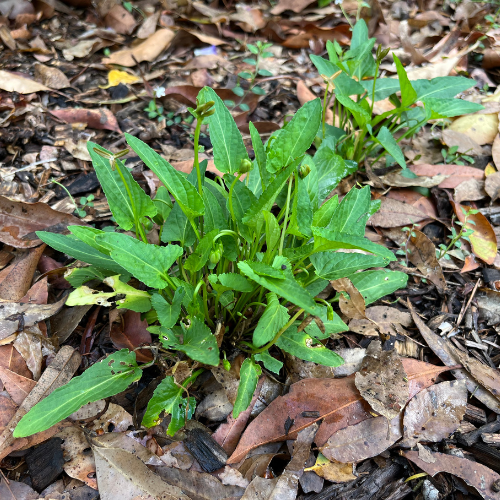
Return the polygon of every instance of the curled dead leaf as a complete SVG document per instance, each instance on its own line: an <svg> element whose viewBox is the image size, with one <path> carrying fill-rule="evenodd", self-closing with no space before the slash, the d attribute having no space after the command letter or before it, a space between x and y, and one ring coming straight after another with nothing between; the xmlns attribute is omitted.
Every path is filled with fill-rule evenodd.
<svg viewBox="0 0 500 500"><path fill-rule="evenodd" d="M363 297L348 278L341 278L330 282L332 286L339 294L339 305L342 312L344 314L351 319L361 319L365 318L365 302ZM350 297L348 298L341 292L346 292Z"/></svg>

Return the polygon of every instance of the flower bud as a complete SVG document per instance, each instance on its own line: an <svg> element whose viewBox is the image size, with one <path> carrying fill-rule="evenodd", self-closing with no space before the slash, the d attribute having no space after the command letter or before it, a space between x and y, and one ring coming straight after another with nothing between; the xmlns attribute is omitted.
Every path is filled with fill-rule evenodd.
<svg viewBox="0 0 500 500"><path fill-rule="evenodd" d="M327 320L329 321L333 321L334 319L334 312L332 307L331 305L327 307Z"/></svg>
<svg viewBox="0 0 500 500"><path fill-rule="evenodd" d="M209 256L209 261L210 259L211 264L215 265L219 262L223 252L223 245L221 241L217 241L212 249Z"/></svg>
<svg viewBox="0 0 500 500"><path fill-rule="evenodd" d="M305 164L304 164L299 167L299 175L301 179L304 179L310 173L311 169L309 165Z"/></svg>
<svg viewBox="0 0 500 500"><path fill-rule="evenodd" d="M250 160L246 159L242 159L240 163L239 172L241 174L247 173L251 170L252 166L252 162Z"/></svg>

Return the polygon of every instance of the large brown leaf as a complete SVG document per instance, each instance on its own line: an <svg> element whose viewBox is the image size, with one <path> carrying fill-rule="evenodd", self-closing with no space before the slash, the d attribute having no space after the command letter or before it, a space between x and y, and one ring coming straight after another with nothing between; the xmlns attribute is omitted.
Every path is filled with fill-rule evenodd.
<svg viewBox="0 0 500 500"><path fill-rule="evenodd" d="M500 500L500 492L496 491L492 487L494 483L499 484L500 480L500 475L483 465L460 457L446 454L429 452L435 462L431 463L424 462L419 456L419 452L415 451L410 451L405 453L405 457L431 476L433 476L441 472L446 472L454 475L462 479L469 485L475 488L482 497L486 500Z"/></svg>
<svg viewBox="0 0 500 500"><path fill-rule="evenodd" d="M12 200L0 195L0 241L17 248L30 248L35 247L41 244L35 233L37 231L46 231L58 233L66 232L68 225L84 225L80 219L72 215L59 212L54 210L44 203L25 203Z"/></svg>
<svg viewBox="0 0 500 500"><path fill-rule="evenodd" d="M50 111L51 114L64 121L67 123L85 123L89 128L110 130L121 133L121 131L116 118L110 110L105 108L97 109L71 108L66 108L64 109Z"/></svg>
<svg viewBox="0 0 500 500"><path fill-rule="evenodd" d="M390 198L382 198L381 203L381 207L379 211L370 217L368 224L376 227L389 228L397 227L417 223L429 218L428 215L412 205Z"/></svg>
<svg viewBox="0 0 500 500"><path fill-rule="evenodd" d="M262 444L296 438L297 432L317 421L324 420L314 440L318 446L323 446L333 433L341 429L372 417L369 405L364 400L354 384L354 375L340 379L304 379L292 385L288 394L276 399L248 426L235 451L229 459L227 463L236 463L242 460L248 452ZM436 366L409 358L402 360L409 382L410 398L425 388L435 383L436 377L450 368ZM294 419L294 423L286 434L285 425L287 418ZM318 416L311 417L309 412L303 415L303 412L318 411Z"/></svg>

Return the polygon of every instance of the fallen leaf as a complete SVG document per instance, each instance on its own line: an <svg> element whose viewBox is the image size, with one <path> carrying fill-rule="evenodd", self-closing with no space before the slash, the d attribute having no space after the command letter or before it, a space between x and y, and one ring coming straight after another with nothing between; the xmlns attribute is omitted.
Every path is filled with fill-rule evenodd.
<svg viewBox="0 0 500 500"><path fill-rule="evenodd" d="M413 305L408 301L408 305L414 321L426 343L445 365L450 366L454 366L460 364L460 353L456 347L452 345L450 341L441 337L430 330L430 329L421 319L416 312ZM472 376L464 369L456 369L451 372L455 378L459 380L465 380L468 391L476 397L480 401L493 411L500 414L500 405L497 399L481 386L479 386Z"/></svg>
<svg viewBox="0 0 500 500"><path fill-rule="evenodd" d="M50 91L51 89L44 85L19 74L0 70L0 89L10 92L16 92L22 94L29 94L41 91Z"/></svg>
<svg viewBox="0 0 500 500"><path fill-rule="evenodd" d="M381 198L381 209L369 218L367 224L377 227L389 228L410 225L420 222L429 218L426 214L409 204L390 198Z"/></svg>
<svg viewBox="0 0 500 500"><path fill-rule="evenodd" d="M442 139L445 145L449 147L457 147L457 152L474 156L480 156L484 154L484 150L474 139L462 132L457 131L450 129L445 129L442 133Z"/></svg>
<svg viewBox="0 0 500 500"><path fill-rule="evenodd" d="M476 113L460 117L451 124L449 128L454 131L460 132L466 135L475 141L478 145L488 144L492 144L498 132L499 121L497 113L491 114L480 114Z"/></svg>
<svg viewBox="0 0 500 500"><path fill-rule="evenodd" d="M407 245L407 255L410 262L417 267L420 272L435 285L440 294L446 290L446 282L440 265L436 256L436 248L430 239L423 233L417 230L412 230Z"/></svg>
<svg viewBox="0 0 500 500"><path fill-rule="evenodd" d="M66 139L64 142L64 147L74 158L79 159L85 161L91 162L91 158L87 146L87 141L85 139L81 139L76 142L72 139ZM73 210L77 208L74 202L68 201L71 205L70 209L74 206Z"/></svg>
<svg viewBox="0 0 500 500"><path fill-rule="evenodd" d="M479 212L468 216L467 220L471 221L464 225L468 229L472 229L473 233L469 237L473 253L482 260L489 264L493 264L497 253L497 242L495 233L491 225L484 215ZM472 207L461 205L452 201L450 202L459 221L463 223L466 217L463 211L467 212Z"/></svg>
<svg viewBox="0 0 500 500"><path fill-rule="evenodd" d="M251 33L263 28L267 25L267 19L264 18L262 11L258 8L254 8L250 6L242 4L236 4L236 13L233 13L229 16L231 21L235 22L245 31Z"/></svg>
<svg viewBox="0 0 500 500"><path fill-rule="evenodd" d="M16 349L11 344L9 345L0 346L0 366L9 370L21 376L29 379L32 375L27 367L25 362Z"/></svg>
<svg viewBox="0 0 500 500"><path fill-rule="evenodd" d="M279 0L279 2L272 8L270 12L274 15L278 15L282 13L287 10L290 10L296 13L299 13L311 4L313 0Z"/></svg>
<svg viewBox="0 0 500 500"><path fill-rule="evenodd" d="M110 338L117 349L126 348L130 350L134 350L143 345L150 345L152 342L152 337L148 330L148 323L146 319L141 322L141 314L127 309L121 316L116 309L109 314L110 324ZM153 360L153 356L150 349L135 350L138 362L148 362Z"/></svg>
<svg viewBox="0 0 500 500"><path fill-rule="evenodd" d="M484 188L486 192L490 197L492 202L496 201L500 196L500 172L494 172L486 177L485 182Z"/></svg>
<svg viewBox="0 0 500 500"><path fill-rule="evenodd" d="M482 265L480 263L476 261L475 256L472 254L469 255L465 256L464 265L462 269L461 268L460 273L463 273L471 271L476 269Z"/></svg>
<svg viewBox="0 0 500 500"><path fill-rule="evenodd" d="M493 142L492 149L492 154L493 160L497 169L499 169L500 167L500 133L499 135L498 133Z"/></svg>
<svg viewBox="0 0 500 500"><path fill-rule="evenodd" d="M117 33L126 35L130 35L133 31L137 25L135 21L134 16L129 12L120 4L115 4L109 11L104 18L106 26L112 29Z"/></svg>
<svg viewBox="0 0 500 500"><path fill-rule="evenodd" d="M373 457L378 455L394 444L403 435L402 428L401 419L399 415L390 420L383 416L368 419L340 430L333 434L324 446L320 447L321 452L330 460L335 460L342 463L349 463L358 462L367 458Z"/></svg>
<svg viewBox="0 0 500 500"><path fill-rule="evenodd" d="M415 178L410 178L401 174L402 171L395 171L380 177L380 180L386 185L394 187L424 187L429 188L437 186L443 182L448 176L440 174L431 177L425 176L418 176Z"/></svg>
<svg viewBox="0 0 500 500"><path fill-rule="evenodd" d="M12 481L14 480L10 479L8 484L3 480L0 481L0 498L7 500L39 500L40 495L27 484L22 482Z"/></svg>
<svg viewBox="0 0 500 500"><path fill-rule="evenodd" d="M113 53L108 57L104 58L102 61L103 64L115 64L127 67L132 67L141 62L146 61L152 62L169 46L175 35L173 31L166 28L164 28L157 31L142 43L130 49L124 49Z"/></svg>
<svg viewBox="0 0 500 500"><path fill-rule="evenodd" d="M447 472L460 478L469 485L475 488L482 497L486 500L500 500L500 495L492 485L500 483L500 475L483 465L461 457L434 452L432 452L432 457L436 460L432 463L424 462L418 455L418 451L411 451L404 453L405 457L416 465L425 472L432 476L442 472Z"/></svg>
<svg viewBox="0 0 500 500"><path fill-rule="evenodd" d="M321 453L319 453L314 466L306 468L305 472L311 471L323 478L334 483L341 483L351 481L356 479L353 473L353 463L343 463L328 459Z"/></svg>
<svg viewBox="0 0 500 500"><path fill-rule="evenodd" d="M50 112L52 115L67 123L85 123L89 128L110 130L121 133L121 131L116 118L110 110L106 108L95 109L73 108L67 108L51 111Z"/></svg>
<svg viewBox="0 0 500 500"><path fill-rule="evenodd" d="M135 34L138 39L146 39L153 35L156 29L161 12L159 11L152 14L145 18L142 24Z"/></svg>
<svg viewBox="0 0 500 500"><path fill-rule="evenodd" d="M448 381L437 384L423 390L410 400L405 410L403 423L404 427L404 445L412 449L419 441L439 442L448 437L457 430L465 413L467 402L467 388L464 380Z"/></svg>
<svg viewBox="0 0 500 500"><path fill-rule="evenodd" d="M37 383L30 378L27 378L16 373L4 367L0 366L0 378L6 390L17 405L21 405L24 400Z"/></svg>
<svg viewBox="0 0 500 500"><path fill-rule="evenodd" d="M42 347L42 335L40 331L37 327L29 329L26 328L16 335L13 345L18 351L26 362L27 365L33 376L33 380L39 380L41 373L43 360Z"/></svg>
<svg viewBox="0 0 500 500"><path fill-rule="evenodd" d="M457 203L461 203L464 201L476 201L485 198L487 194L485 190L485 181L481 180L474 179L470 179L461 183L455 188L454 193L454 198Z"/></svg>
<svg viewBox="0 0 500 500"><path fill-rule="evenodd" d="M425 175L429 176L440 175L440 174L449 176L437 187L444 188L455 188L463 182L471 179L484 180L484 171L478 168L456 165L438 165L421 164L417 165L413 165L408 168L417 175Z"/></svg>
<svg viewBox="0 0 500 500"><path fill-rule="evenodd" d="M60 70L58 68L44 65L44 64L39 63L35 65L35 78L39 81L44 85L52 89L58 90L65 88L72 86L65 74Z"/></svg>
<svg viewBox="0 0 500 500"><path fill-rule="evenodd" d="M397 336L397 325L401 325L405 327L410 327L413 323L410 313L398 309L394 307L384 306L374 306L366 309L366 319L355 320L349 321L349 330L367 336L378 336L378 332L387 335Z"/></svg>
<svg viewBox="0 0 500 500"><path fill-rule="evenodd" d="M71 61L75 58L83 58L87 56L94 51L99 47L103 48L108 45L106 44L103 45L101 38L93 38L91 39L82 40L73 46L62 50L63 56L66 61Z"/></svg>
<svg viewBox="0 0 500 500"><path fill-rule="evenodd" d="M340 279L330 281L330 283L335 290L339 293L339 305L342 313L351 319L361 319L365 318L365 301L363 297L348 278L342 278ZM346 298L342 292L346 292L350 298Z"/></svg>
<svg viewBox="0 0 500 500"><path fill-rule="evenodd" d="M108 74L108 84L100 87L100 88L105 89L116 86L120 84L132 84L137 83L142 81L142 79L136 76L124 71L118 70L111 70Z"/></svg>
<svg viewBox="0 0 500 500"><path fill-rule="evenodd" d="M400 414L409 398L409 382L400 357L395 350L387 351L382 351L381 342L377 340L370 343L367 349L366 354L360 369L355 375L355 384L364 399L369 403L373 410L391 420Z"/></svg>
<svg viewBox="0 0 500 500"><path fill-rule="evenodd" d="M345 378L329 379L305 379L291 385L289 393L276 399L250 423L241 438L235 451L228 460L228 464L240 462L248 452L263 444L295 438L298 431L312 424L317 421L324 420L316 436L315 441L321 447L333 433L351 424L371 418L370 407L364 400L354 384L354 375ZM408 358L403 358L402 362L409 382L410 398L422 389L433 384L437 375L449 368L436 366ZM293 419L294 423L287 434L283 426L287 418ZM302 416L302 412L319 411L319 417Z"/></svg>
<svg viewBox="0 0 500 500"><path fill-rule="evenodd" d="M298 34L291 36L281 43L281 45L287 48L294 49L309 48L310 44L319 39L326 44L327 40L336 41L341 45L348 45L350 41L350 27L344 23L331 28L327 28L319 27L311 23L303 26Z"/></svg>
<svg viewBox="0 0 500 500"><path fill-rule="evenodd" d="M11 200L0 195L0 241L8 245L18 248L32 248L38 246L42 243L37 237L35 231L47 231L57 233L67 232L67 226L72 225L82 225L82 221L77 217L54 210L45 203L28 203Z"/></svg>
<svg viewBox="0 0 500 500"><path fill-rule="evenodd" d="M386 195L386 197L390 198L409 204L413 206L431 218L437 218L438 216L436 209L432 201L427 197L422 195L416 191L409 189L396 189L389 191Z"/></svg>

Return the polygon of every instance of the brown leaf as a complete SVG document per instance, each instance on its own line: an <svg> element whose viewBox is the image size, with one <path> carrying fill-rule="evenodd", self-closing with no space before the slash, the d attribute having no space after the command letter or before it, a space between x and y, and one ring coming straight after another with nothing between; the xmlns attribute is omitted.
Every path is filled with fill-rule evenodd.
<svg viewBox="0 0 500 500"><path fill-rule="evenodd" d="M136 37L140 39L146 39L153 35L156 29L161 12L159 11L152 14L145 18L142 24L136 33Z"/></svg>
<svg viewBox="0 0 500 500"><path fill-rule="evenodd" d="M340 278L342 279L333 280L329 282L335 290L340 293L339 300L339 305L342 313L351 319L363 319L366 317L365 312L365 302L363 297L348 278ZM345 292L350 296L347 299L341 292Z"/></svg>
<svg viewBox="0 0 500 500"><path fill-rule="evenodd" d="M42 347L42 335L38 327L33 327L30 329L25 329L15 336L14 345L25 361L30 371L32 372L34 380L39 380L41 373L43 360Z"/></svg>
<svg viewBox="0 0 500 500"><path fill-rule="evenodd" d="M457 118L450 126L451 130L462 133L474 140L478 145L491 144L493 142L498 133L499 120L498 113L486 114L475 113Z"/></svg>
<svg viewBox="0 0 500 500"><path fill-rule="evenodd" d="M398 227L406 225L412 225L413 223L417 223L429 218L426 214L411 205L402 202L391 198L381 198L381 207L379 211L370 217L367 224L377 227L387 228Z"/></svg>
<svg viewBox="0 0 500 500"><path fill-rule="evenodd" d="M0 435L0 460L13 451L19 449L27 445L33 445L33 441L36 440L36 436L40 436L46 439L60 430L61 426L55 426L40 434L33 436L33 439L25 438L14 439L12 435L13 430L25 414L37 403L42 399L47 396L57 388L65 384L70 380L80 364L81 360L79 353L69 346L63 346L51 363L45 370L37 384L23 402L4 430Z"/></svg>
<svg viewBox="0 0 500 500"><path fill-rule="evenodd" d="M402 311L394 307L384 306L374 306L366 309L366 319L355 320L349 321L349 330L363 335L372 336L377 336L379 332L383 334L396 336L398 332L394 328L395 325L401 325L405 327L410 327L413 323L411 316L408 312Z"/></svg>
<svg viewBox="0 0 500 500"><path fill-rule="evenodd" d="M342 45L348 45L350 40L349 26L345 24L341 24L331 28L322 28L312 24L306 24L301 30L301 32L286 39L282 44L285 47L292 49L308 48L311 42L318 39L326 43L328 40L337 42Z"/></svg>
<svg viewBox="0 0 500 500"><path fill-rule="evenodd" d="M105 108L95 109L71 108L67 108L51 111L50 112L51 114L67 123L85 123L88 127L96 129L102 129L109 130L121 133L121 131L115 116L110 110Z"/></svg>
<svg viewBox="0 0 500 500"><path fill-rule="evenodd" d="M440 265L436 256L436 248L429 238L423 232L416 230L412 230L407 247L407 255L410 262L417 267L420 272L435 285L438 291L443 294L446 289L446 282Z"/></svg>
<svg viewBox="0 0 500 500"><path fill-rule="evenodd" d="M10 92L16 92L22 94L29 94L41 91L50 91L51 89L44 85L28 78L27 76L21 76L20 74L12 73L2 70L0 70L0 89Z"/></svg>
<svg viewBox="0 0 500 500"><path fill-rule="evenodd" d="M424 187L429 188L437 186L443 182L448 176L441 174L436 175L431 177L427 176L419 176L416 178L409 178L401 174L402 171L395 171L380 177L380 180L385 184L389 186L398 187Z"/></svg>
<svg viewBox="0 0 500 500"><path fill-rule="evenodd" d="M404 419L404 431L405 445L411 448L421 441L439 442L457 430L465 413L467 402L467 388L464 380L457 381L446 381L423 390L410 400L405 410Z"/></svg>
<svg viewBox="0 0 500 500"><path fill-rule="evenodd" d="M372 417L369 406L364 400L354 384L354 375L345 378L331 379L305 379L291 385L289 393L274 400L256 419L251 422L243 434L235 451L229 459L227 463L236 463L242 460L248 452L263 444L295 438L298 431L317 421L324 420L315 438L316 444L322 446L334 432L356 422L362 421ZM438 374L448 369L444 367L439 367L405 357L402 361L408 377L410 394L410 398L424 388L433 384ZM287 434L283 426L288 418L294 419L294 423ZM302 416L302 412L319 411L319 417Z"/></svg>
<svg viewBox="0 0 500 500"><path fill-rule="evenodd" d="M435 176L436 175L445 175L449 176L437 187L444 188L454 188L463 182L472 178L479 180L484 180L484 171L480 169L472 167L456 165L435 165L421 164L419 165L413 165L409 167L411 171L417 175Z"/></svg>
<svg viewBox="0 0 500 500"><path fill-rule="evenodd" d="M301 79L297 83L297 97L301 106L308 102L317 98L317 97L307 86ZM331 107L328 107L326 113L326 122L333 125L334 117Z"/></svg>
<svg viewBox="0 0 500 500"><path fill-rule="evenodd" d="M26 363L12 344L0 346L0 366L9 370L23 377L27 378L31 378L32 374L27 367Z"/></svg>
<svg viewBox="0 0 500 500"><path fill-rule="evenodd" d="M468 222L464 226L468 229L472 229L473 233L469 237L473 253L488 264L493 264L497 254L497 242L495 233L491 225L484 215L479 213L468 216L467 220L472 222ZM466 212L472 207L461 205L451 201L452 206L459 221L463 223L465 219L464 209Z"/></svg>
<svg viewBox="0 0 500 500"><path fill-rule="evenodd" d="M38 493L34 490L26 483L14 481L10 479L8 486L4 480L0 481L0 498L7 500L38 500L40 497Z"/></svg>
<svg viewBox="0 0 500 500"><path fill-rule="evenodd" d="M133 31L137 25L135 21L134 16L130 13L120 4L115 4L106 15L104 19L106 26L113 29L117 33L126 35L130 35Z"/></svg>
<svg viewBox="0 0 500 500"><path fill-rule="evenodd" d="M148 324L147 320L141 321L141 314L127 309L121 316L118 311L114 310L109 316L110 320L110 338L117 349L127 348L131 350L143 345L150 345L152 342L151 334L147 330ZM148 362L154 359L150 349L136 350L137 361L144 362Z"/></svg>
<svg viewBox="0 0 500 500"><path fill-rule="evenodd" d="M287 10L290 10L296 13L299 13L311 4L313 0L279 0L279 2L272 8L270 12L274 15L278 15L282 13Z"/></svg>
<svg viewBox="0 0 500 500"><path fill-rule="evenodd" d="M34 302L29 300L30 296L25 296L30 293L29 291L38 262L46 246L44 243L40 247L21 253L17 259L12 263L2 272L3 278L0 284L0 299L6 301ZM43 282L40 284L34 284L31 296L36 293L40 299L41 286L43 290ZM36 304L42 304L47 302L42 300L37 300ZM45 288L47 291L47 283L45 280Z"/></svg>
<svg viewBox="0 0 500 500"><path fill-rule="evenodd" d="M470 179L461 183L455 188L454 193L455 202L460 203L463 201L476 201L482 199L486 197L485 185L485 181L474 179Z"/></svg>
<svg viewBox="0 0 500 500"><path fill-rule="evenodd" d="M484 154L484 151L480 144L479 144L471 137L462 132L449 129L447 129L442 132L442 137L443 141L449 148L453 147L457 147L457 152L474 156L480 156ZM474 168L472 167L465 167L468 168Z"/></svg>
<svg viewBox="0 0 500 500"><path fill-rule="evenodd" d="M454 366L460 364L460 351L447 339L443 338L431 331L418 315L415 310L413 305L408 300L408 305L414 321L422 336L425 340L427 344L432 350L441 360L446 366ZM500 405L497 399L475 381L473 377L463 369L456 369L451 372L458 380L465 380L469 392L473 394L480 401L493 411L500 414Z"/></svg>
<svg viewBox="0 0 500 500"><path fill-rule="evenodd" d="M356 479L353 473L353 463L343 463L326 459L321 453L318 457L315 465L311 467L306 468L305 472L311 471L315 472L319 476L333 483L341 483L351 481Z"/></svg>
<svg viewBox="0 0 500 500"><path fill-rule="evenodd" d="M491 198L492 202L496 201L500 196L500 172L496 172L487 176L485 180L485 184L484 188L486 192Z"/></svg>
<svg viewBox="0 0 500 500"><path fill-rule="evenodd" d="M342 463L348 463L357 462L378 455L394 444L402 435L402 427L400 415L390 421L386 417L381 416L365 420L355 425L352 425L338 431L331 436L326 445L319 448L324 456L331 460L335 460Z"/></svg>
<svg viewBox="0 0 500 500"><path fill-rule="evenodd" d="M469 485L475 488L482 497L486 500L500 500L500 494L492 488L493 484L500 482L500 475L483 465L461 457L434 452L432 452L432 457L436 460L432 463L424 462L418 455L418 451L408 451L403 455L425 472L432 476L442 472L446 472L454 475L462 479Z"/></svg>
<svg viewBox="0 0 500 500"><path fill-rule="evenodd" d="M66 76L62 71L55 67L49 66L39 63L35 65L35 78L43 84L52 89L58 90L61 89L66 88L71 86L71 84Z"/></svg>
<svg viewBox="0 0 500 500"><path fill-rule="evenodd" d="M500 133L499 135L498 133L493 142L492 149L492 154L493 160L497 169L499 169L500 167Z"/></svg>
<svg viewBox="0 0 500 500"><path fill-rule="evenodd" d="M132 67L141 62L146 61L152 62L169 46L175 35L173 31L166 28L164 28L157 31L142 43L132 48L121 50L113 53L108 57L104 58L102 61L103 64L115 64L127 67Z"/></svg>
<svg viewBox="0 0 500 500"><path fill-rule="evenodd" d="M390 420L398 416L403 409L409 398L409 382L400 357L396 351L382 351L381 342L377 340L370 343L367 349L361 368L355 375L355 385L363 397L375 411Z"/></svg>
<svg viewBox="0 0 500 500"><path fill-rule="evenodd" d="M413 206L431 218L436 218L438 217L436 209L434 205L431 200L427 197L423 196L419 193L415 191L408 189L398 189L396 190L392 190L388 193L387 193L386 197L390 198L409 204Z"/></svg>
<svg viewBox="0 0 500 500"><path fill-rule="evenodd" d="M0 241L6 244L19 248L32 248L40 245L42 241L37 238L35 231L47 231L57 233L67 232L67 225L82 225L82 221L77 217L51 209L46 203L29 203L14 201L0 195Z"/></svg>

